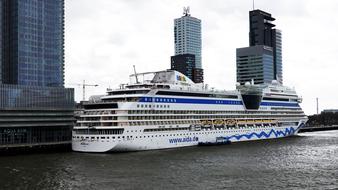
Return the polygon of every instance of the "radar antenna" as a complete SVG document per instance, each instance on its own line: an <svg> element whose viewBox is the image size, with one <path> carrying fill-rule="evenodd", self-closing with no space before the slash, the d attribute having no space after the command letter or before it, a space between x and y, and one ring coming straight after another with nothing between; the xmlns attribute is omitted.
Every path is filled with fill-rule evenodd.
<svg viewBox="0 0 338 190"><path fill-rule="evenodd" d="M188 6L186 7L184 7L183 10L183 15L186 16L190 16L190 7Z"/></svg>

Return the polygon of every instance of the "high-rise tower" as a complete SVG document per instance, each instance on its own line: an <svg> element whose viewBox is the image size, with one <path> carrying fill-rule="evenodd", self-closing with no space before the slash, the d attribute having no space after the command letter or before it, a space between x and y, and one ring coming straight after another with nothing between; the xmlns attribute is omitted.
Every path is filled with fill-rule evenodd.
<svg viewBox="0 0 338 190"><path fill-rule="evenodd" d="M188 8L184 8L184 12L182 17L174 20L174 32L175 52L175 56L171 56L171 65L172 65L171 69L189 67L181 65L191 65L191 63L184 62L184 60L191 60L191 55L194 55L194 64L193 62L194 68L192 69L179 71L188 76L197 76L190 79L197 83L203 82L203 72L201 58L201 48L202 44L201 37L201 20L191 16L189 10L189 6ZM186 59L181 56L186 56Z"/></svg>
<svg viewBox="0 0 338 190"><path fill-rule="evenodd" d="M64 0L41 0L37 1L17 0L2 0L2 6L1 13L2 21L2 64L2 79L3 83L10 84L41 86L47 86L62 87L64 83L64 76L63 72L64 66Z"/></svg>
<svg viewBox="0 0 338 190"><path fill-rule="evenodd" d="M9 145L13 147L17 146L24 147L51 145L70 143L71 137L71 131L74 121L74 90L64 88L64 0L0 0L0 149Z"/></svg>
<svg viewBox="0 0 338 190"><path fill-rule="evenodd" d="M263 45L273 47L273 27L275 27L275 25L271 22L275 20L270 14L260 10L254 10L249 12L249 19L250 23L249 25L250 29L249 34L249 42L250 46L261 45Z"/></svg>
<svg viewBox="0 0 338 190"><path fill-rule="evenodd" d="M237 49L237 81L241 83L249 82L253 79L257 83L269 83L273 80L277 80L281 83L283 82L282 65L282 38L281 31L274 28L275 26L272 22L276 19L271 16L271 14L260 10L253 10L249 12L249 18L250 22L249 26L250 30L249 35L249 43L250 47ZM272 58L272 66L270 61Z"/></svg>

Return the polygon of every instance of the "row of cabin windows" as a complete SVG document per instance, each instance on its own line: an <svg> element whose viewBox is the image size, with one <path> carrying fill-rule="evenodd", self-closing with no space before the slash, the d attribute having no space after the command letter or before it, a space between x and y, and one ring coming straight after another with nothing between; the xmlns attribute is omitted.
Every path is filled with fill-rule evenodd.
<svg viewBox="0 0 338 190"><path fill-rule="evenodd" d="M93 135L93 134L95 135L102 134L100 135L104 134L102 135L109 134L122 134L124 130L125 129L78 129L74 130L74 133L77 134L89 134Z"/></svg>
<svg viewBox="0 0 338 190"><path fill-rule="evenodd" d="M179 120L175 121L143 121L133 122L129 122L130 127L131 126L135 126L150 125L169 125L186 124L194 124L199 122L197 121L182 121Z"/></svg>
<svg viewBox="0 0 338 190"><path fill-rule="evenodd" d="M278 112L256 111L255 112L249 111L210 111L192 110L128 110L128 114L247 114L268 114L286 114L284 113L291 114L291 113L296 114L302 113L304 112L297 111L281 112L283 111Z"/></svg>
<svg viewBox="0 0 338 190"><path fill-rule="evenodd" d="M77 126L82 127L80 126L85 127L94 127L109 126L118 126L118 123L116 122L102 122L104 123L99 122L91 123L93 122L87 123L81 123L77 122L76 125Z"/></svg>
<svg viewBox="0 0 338 190"><path fill-rule="evenodd" d="M108 120L117 120L118 117L116 115L115 117L109 116L103 116L99 117L83 117L78 120L85 121L93 121Z"/></svg>
<svg viewBox="0 0 338 190"><path fill-rule="evenodd" d="M174 131L183 130L187 130L190 128L184 127L180 127L176 128L164 128L150 129L145 129L144 132L152 132L167 131Z"/></svg>
<svg viewBox="0 0 338 190"><path fill-rule="evenodd" d="M103 110L99 111L85 111L85 114L88 115L103 115L116 114L116 112L112 110Z"/></svg>
<svg viewBox="0 0 338 190"><path fill-rule="evenodd" d="M237 116L231 116L227 115L226 118L223 116L225 115L212 115L208 116L208 115L203 116L189 115L179 115L175 116L129 116L128 119L129 121L138 120L138 121L143 120L188 120L192 119L196 120L207 119L214 120L212 119L244 119ZM253 119L266 119L267 117L263 115L249 115L244 118ZM296 118L300 116L298 115L286 115L288 116L282 115L273 115L273 118ZM173 121L165 121L168 122L175 122ZM156 122L158 121L153 121Z"/></svg>
<svg viewBox="0 0 338 190"><path fill-rule="evenodd" d="M158 105L144 104L137 104L137 108L170 108L170 105L164 105L160 104L162 105L156 104Z"/></svg>

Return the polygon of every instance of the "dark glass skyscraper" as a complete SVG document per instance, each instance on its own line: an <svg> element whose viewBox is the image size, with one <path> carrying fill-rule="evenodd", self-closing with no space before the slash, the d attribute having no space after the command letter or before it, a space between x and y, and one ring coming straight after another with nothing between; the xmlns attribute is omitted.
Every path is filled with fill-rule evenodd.
<svg viewBox="0 0 338 190"><path fill-rule="evenodd" d="M249 34L249 42L250 46L261 45L263 45L273 47L274 42L273 41L273 27L275 27L275 25L271 22L275 20L270 14L260 10L254 10L249 12L249 19L250 23L249 25L250 29Z"/></svg>
<svg viewBox="0 0 338 190"><path fill-rule="evenodd" d="M270 13L265 12L261 10L253 10L249 12L250 28L249 39L250 47L258 45L262 45L272 47L273 49L274 62L273 75L274 80L278 80L281 84L283 80L282 67L282 35L280 30L273 28L276 26L272 22L276 20L274 19Z"/></svg>
<svg viewBox="0 0 338 190"><path fill-rule="evenodd" d="M191 79L193 81L194 81L193 76L193 70L195 67L195 55L193 54L180 54L182 55L171 56L171 69L180 72Z"/></svg>
<svg viewBox="0 0 338 190"><path fill-rule="evenodd" d="M70 143L71 137L71 131L74 121L74 90L64 88L64 0L0 0L0 110L0 150L4 147L26 147L65 144Z"/></svg>
<svg viewBox="0 0 338 190"><path fill-rule="evenodd" d="M249 43L250 47L242 48L237 48L237 81L241 83L249 82L253 79L257 83L269 83L273 80L277 80L281 83L283 82L282 65L282 35L280 30L274 28L275 26L272 22L276 19L271 16L271 14L260 10L253 10L249 12L249 18L250 22L249 26L250 30L249 35ZM270 63L272 59L272 66ZM270 48L272 53L270 53Z"/></svg>
<svg viewBox="0 0 338 190"><path fill-rule="evenodd" d="M62 87L64 82L63 66L64 62L64 0L2 0L2 6L1 13L2 17L2 32L3 56L3 70L2 81L7 84L29 85L36 86L49 86Z"/></svg>

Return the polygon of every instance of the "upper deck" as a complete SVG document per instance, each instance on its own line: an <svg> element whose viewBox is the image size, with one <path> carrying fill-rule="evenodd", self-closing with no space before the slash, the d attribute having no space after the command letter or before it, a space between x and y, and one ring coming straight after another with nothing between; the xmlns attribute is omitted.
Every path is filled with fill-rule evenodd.
<svg viewBox="0 0 338 190"><path fill-rule="evenodd" d="M224 90L216 90L212 88L209 89L208 85L202 84L196 84L181 73L171 70L165 70L165 71L142 73L131 75L129 84L121 84L119 89L108 90L106 95L90 97L89 104L95 104L98 106L87 105L86 108L108 108L109 103L115 103L112 109L124 108L125 109L139 109L142 103L148 104L148 108L162 108L154 104L166 104L165 109L170 107L173 109L206 109L210 110L215 109L247 110L274 109L300 109L299 105L301 98L297 96L295 90L275 83L268 85L257 85L249 83L242 85L237 85L235 90L228 91Z"/></svg>

